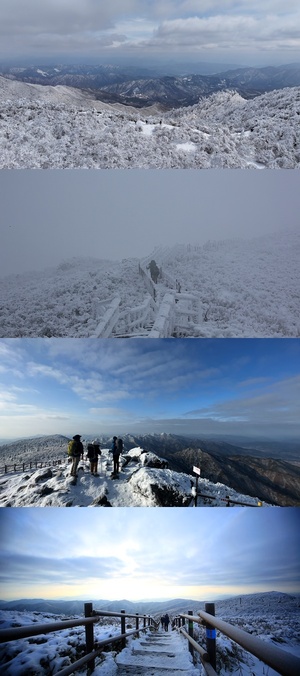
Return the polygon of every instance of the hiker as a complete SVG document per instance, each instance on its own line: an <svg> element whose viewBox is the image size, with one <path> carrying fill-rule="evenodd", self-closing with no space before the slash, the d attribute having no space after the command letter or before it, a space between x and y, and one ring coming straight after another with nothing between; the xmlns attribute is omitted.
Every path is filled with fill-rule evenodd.
<svg viewBox="0 0 300 676"><path fill-rule="evenodd" d="M163 615L161 618L161 623L162 629L164 629L165 619L165 618Z"/></svg>
<svg viewBox="0 0 300 676"><path fill-rule="evenodd" d="M119 440L115 435L113 438L112 448L111 451L113 455L113 461L114 465L113 470L113 475L118 475L119 471L119 461L120 455L123 449L123 443L121 439ZM121 446L121 451L120 449Z"/></svg>
<svg viewBox="0 0 300 676"><path fill-rule="evenodd" d="M98 461L98 457L102 455L101 454L100 443L98 439L94 439L91 444L90 442L88 445L87 450L87 458L90 462L90 466L91 474L96 475L94 476L99 476L98 472L97 471Z"/></svg>
<svg viewBox="0 0 300 676"><path fill-rule="evenodd" d="M78 465L80 461L80 458L83 459L83 445L81 441L81 435L77 434L73 436L73 440L69 442L68 452L72 460L71 473L70 471L71 476L76 477L77 475L77 471Z"/></svg>
<svg viewBox="0 0 300 676"><path fill-rule="evenodd" d="M155 284L157 284L158 278L160 272L155 260L152 259L147 267L150 271L151 278Z"/></svg>
<svg viewBox="0 0 300 676"><path fill-rule="evenodd" d="M167 613L164 618L164 623L165 631L168 631L168 624L169 626L170 619Z"/></svg>

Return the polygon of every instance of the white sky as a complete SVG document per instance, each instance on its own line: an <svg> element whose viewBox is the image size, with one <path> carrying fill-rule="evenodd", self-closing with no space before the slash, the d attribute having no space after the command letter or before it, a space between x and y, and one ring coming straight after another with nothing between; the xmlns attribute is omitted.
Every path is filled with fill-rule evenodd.
<svg viewBox="0 0 300 676"><path fill-rule="evenodd" d="M252 171L238 170L132 170L73 170L17 171L1 170L0 175L0 192L2 245L0 251L0 276L31 270L39 270L59 264L64 259L79 255L99 258L120 259L128 257L142 257L151 253L155 246L197 242L234 237L250 237L299 225L300 201L299 178L297 171L283 170Z"/></svg>

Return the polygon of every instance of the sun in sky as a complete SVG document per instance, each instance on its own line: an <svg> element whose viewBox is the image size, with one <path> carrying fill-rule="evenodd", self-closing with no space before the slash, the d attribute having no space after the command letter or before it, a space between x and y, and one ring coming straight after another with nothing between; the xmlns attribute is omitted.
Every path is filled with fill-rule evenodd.
<svg viewBox="0 0 300 676"><path fill-rule="evenodd" d="M250 508L237 508L230 510L205 508L201 510L164 508L99 510L50 508L1 509L0 520L2 549L1 598L39 598L115 599L124 598L130 600L145 599L149 600L179 598L210 601L224 596L265 591L299 592L299 552L297 535L299 524L298 508L257 510Z"/></svg>

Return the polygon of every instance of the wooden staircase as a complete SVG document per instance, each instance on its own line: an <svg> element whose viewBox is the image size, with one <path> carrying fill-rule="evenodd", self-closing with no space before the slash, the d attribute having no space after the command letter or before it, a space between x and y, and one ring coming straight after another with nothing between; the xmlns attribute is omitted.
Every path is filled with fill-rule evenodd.
<svg viewBox="0 0 300 676"><path fill-rule="evenodd" d="M169 630L168 632L160 631L144 636L134 642L131 651L127 648L116 657L116 661L118 668L118 675L124 676L129 675L166 676L173 674L173 676L193 676L199 673L194 667L190 659L189 653L186 644L184 649L179 645L180 637L177 632Z"/></svg>

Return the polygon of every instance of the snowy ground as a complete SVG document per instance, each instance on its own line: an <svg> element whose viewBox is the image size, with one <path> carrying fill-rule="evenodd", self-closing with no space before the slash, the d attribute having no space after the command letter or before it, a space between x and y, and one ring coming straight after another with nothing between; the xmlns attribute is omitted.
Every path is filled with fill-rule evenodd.
<svg viewBox="0 0 300 676"><path fill-rule="evenodd" d="M256 594L233 598L216 603L216 616L271 644L300 658L300 634L299 599L289 595L273 592L266 594ZM169 629L168 633L159 632L152 634L149 629L138 638L129 638L125 649L120 652L113 647L112 651L104 652L96 661L95 676L116 676L128 669L130 673L138 673L138 662L151 668L151 672L157 676L161 673L169 673L170 666L174 674L178 669L187 676L201 672L201 667L198 662L194 669L187 647L186 638ZM51 676L84 654L85 633L83 628L79 627L3 644L0 651L1 673L5 676ZM265 665L217 631L217 673L221 676L236 674L243 676L273 676L278 673ZM67 618L49 613L9 611L0 611L0 628L4 629L14 626L20 626L57 621ZM99 623L94 625L95 640L102 640L120 634L120 624L104 618ZM205 648L205 629L194 625L194 635L201 645ZM84 674L86 670L78 670L78 675Z"/></svg>
<svg viewBox="0 0 300 676"><path fill-rule="evenodd" d="M200 307L197 327L186 334L198 337L298 337L300 333L299 297L300 293L300 229L257 237L246 241L237 239L209 242L203 245L180 245L157 249L151 255L162 270L162 277L156 286L158 308L166 292L176 293L176 288L170 288L168 276L179 281L182 292L186 291L195 295ZM0 315L0 337L87 337L93 335L101 318L101 311L95 309L98 299L103 300L118 295L121 299L120 311L125 312L142 304L148 294L143 278L138 273L138 259L126 259L112 266L110 261L91 259L74 259L63 263L56 269L9 276L1 280Z"/></svg>
<svg viewBox="0 0 300 676"><path fill-rule="evenodd" d="M151 453L142 453L141 448L131 450L121 458L121 470L118 479L112 476L113 465L112 456L108 449L103 449L101 459L98 464L98 476L91 475L89 462L85 460L80 462L76 486L72 484L73 480L70 476L70 464L63 459L61 465L22 472L18 471L0 475L0 506L24 507L28 506L45 507L97 507L101 506L126 507L193 506L195 477L163 468L164 460ZM230 495L230 499L256 506L259 499L240 494L221 483L215 484L207 479L199 478L199 492L212 498L198 498L197 506L226 506L226 496ZM103 499L107 500L109 504L103 505Z"/></svg>
<svg viewBox="0 0 300 676"><path fill-rule="evenodd" d="M82 93L68 93L68 87L47 87L45 93L41 85L26 85L0 78L0 155L1 159L0 168L224 168L300 168L300 87L288 88L267 93L251 100L245 100L234 91L221 92L202 100L194 106L152 116L148 110L123 109L88 100L81 101Z"/></svg>

